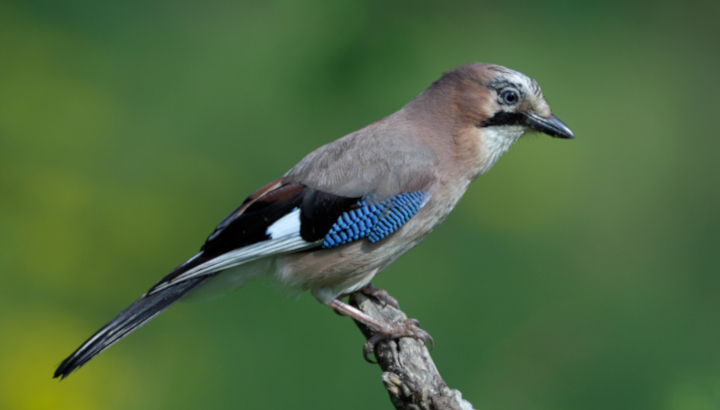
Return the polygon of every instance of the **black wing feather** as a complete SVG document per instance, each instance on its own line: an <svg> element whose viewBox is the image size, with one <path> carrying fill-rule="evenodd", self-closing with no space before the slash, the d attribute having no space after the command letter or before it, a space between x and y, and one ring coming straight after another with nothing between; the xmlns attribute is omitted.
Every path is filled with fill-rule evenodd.
<svg viewBox="0 0 720 410"><path fill-rule="evenodd" d="M269 239L267 232L268 227L295 208L301 208L301 237L308 242L314 242L324 237L341 214L356 207L360 198L349 198L327 193L297 184L288 184L277 189L278 193L272 192L249 205L240 215L237 210L230 214L215 230L208 238L202 248L203 256L209 259L227 252L258 242Z"/></svg>
<svg viewBox="0 0 720 410"><path fill-rule="evenodd" d="M333 225L342 214L347 211L356 208L360 198L351 198L339 196L308 188L304 192L301 207L301 237L308 242L313 242L321 239L326 235Z"/></svg>

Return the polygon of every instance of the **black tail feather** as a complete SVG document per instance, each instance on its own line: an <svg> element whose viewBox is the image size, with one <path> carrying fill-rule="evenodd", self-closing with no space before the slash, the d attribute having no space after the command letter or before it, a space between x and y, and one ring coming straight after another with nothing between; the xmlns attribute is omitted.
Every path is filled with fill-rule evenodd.
<svg viewBox="0 0 720 410"><path fill-rule="evenodd" d="M209 277L205 276L187 280L152 294L143 296L119 314L85 342L59 365L53 377L65 378L73 371L83 365L92 358L150 320Z"/></svg>

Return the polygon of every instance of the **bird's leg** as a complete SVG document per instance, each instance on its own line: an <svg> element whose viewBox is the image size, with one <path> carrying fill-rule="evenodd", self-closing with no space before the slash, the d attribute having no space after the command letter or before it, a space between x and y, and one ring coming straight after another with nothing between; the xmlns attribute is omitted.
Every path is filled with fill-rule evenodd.
<svg viewBox="0 0 720 410"><path fill-rule="evenodd" d="M389 305L399 310L399 304L397 300L389 294L386 290L375 287L372 283L369 283L359 290L359 292L365 295L381 302L386 306Z"/></svg>
<svg viewBox="0 0 720 410"><path fill-rule="evenodd" d="M390 324L376 320L372 317L356 308L337 299L335 299L327 304L338 313L348 316L370 329L372 334L363 345L363 355L366 361L373 363L369 354L374 353L376 344L382 341L388 340L399 339L403 337L411 337L425 342L429 342L431 346L435 346L431 335L419 327L419 322L414 319L407 319Z"/></svg>
<svg viewBox="0 0 720 410"><path fill-rule="evenodd" d="M386 323L378 321L365 313L354 307L337 299L333 299L328 305L330 307L337 313L342 315L351 317L353 319L363 324L372 330L377 333L389 333L393 330L391 326Z"/></svg>

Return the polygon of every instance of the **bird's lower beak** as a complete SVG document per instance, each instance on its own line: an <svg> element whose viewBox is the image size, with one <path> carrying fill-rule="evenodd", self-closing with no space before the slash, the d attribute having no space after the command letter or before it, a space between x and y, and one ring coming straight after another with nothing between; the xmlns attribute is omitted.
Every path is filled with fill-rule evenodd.
<svg viewBox="0 0 720 410"><path fill-rule="evenodd" d="M553 114L548 118L541 117L535 114L527 113L527 125L531 128L535 130L546 134L555 137L567 139L570 139L575 137L573 133L567 125Z"/></svg>

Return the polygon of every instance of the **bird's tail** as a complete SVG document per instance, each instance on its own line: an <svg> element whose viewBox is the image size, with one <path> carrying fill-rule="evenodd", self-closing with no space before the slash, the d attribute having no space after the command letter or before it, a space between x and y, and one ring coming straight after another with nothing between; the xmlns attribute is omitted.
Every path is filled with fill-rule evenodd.
<svg viewBox="0 0 720 410"><path fill-rule="evenodd" d="M64 378L76 369L104 350L146 323L207 279L207 275L183 281L156 292L144 295L124 310L98 331L62 362L54 373L54 377Z"/></svg>

